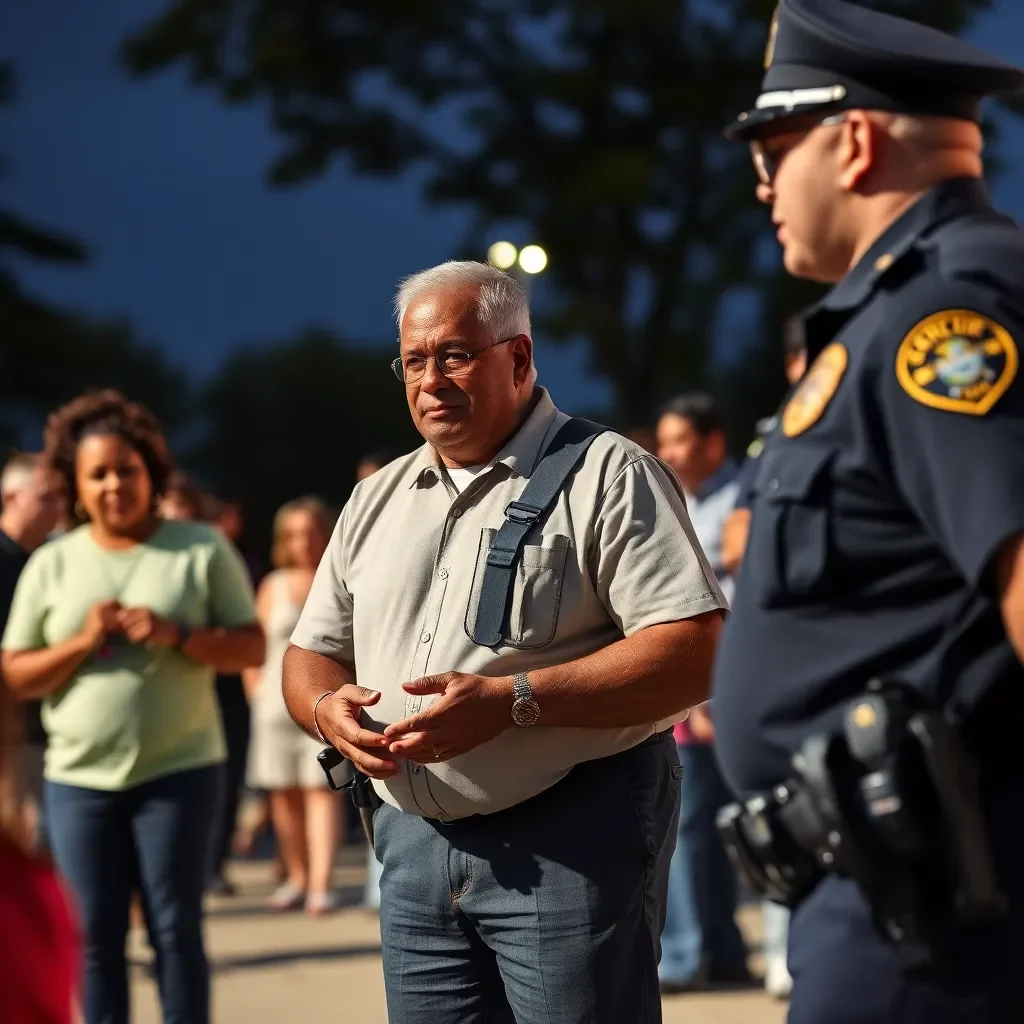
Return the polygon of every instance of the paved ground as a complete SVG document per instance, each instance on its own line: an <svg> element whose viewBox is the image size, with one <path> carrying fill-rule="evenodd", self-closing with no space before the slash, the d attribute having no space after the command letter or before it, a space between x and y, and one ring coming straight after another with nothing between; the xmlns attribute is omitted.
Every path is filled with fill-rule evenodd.
<svg viewBox="0 0 1024 1024"><path fill-rule="evenodd" d="M301 913L277 915L264 912L262 901L270 890L269 867L264 861L236 864L232 876L239 884L240 893L236 898L210 900L207 935L214 968L214 1024L387 1024L380 960L377 916L358 908L364 876L362 848L348 849L340 860L336 880L348 907L327 919L309 920ZM665 1024L783 1024L785 1007L766 998L761 991L690 994L665 999ZM155 987L147 967L152 955L136 934L131 941L133 1024L160 1024ZM752 908L742 911L742 924L755 950L760 937L760 914ZM759 970L759 959L755 956L751 966Z"/></svg>

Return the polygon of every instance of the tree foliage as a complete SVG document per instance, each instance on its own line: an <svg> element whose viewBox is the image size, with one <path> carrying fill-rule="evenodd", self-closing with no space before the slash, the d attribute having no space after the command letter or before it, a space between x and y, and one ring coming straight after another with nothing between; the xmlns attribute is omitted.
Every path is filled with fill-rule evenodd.
<svg viewBox="0 0 1024 1024"><path fill-rule="evenodd" d="M325 330L309 329L293 340L247 349L230 356L197 397L201 440L184 460L216 494L244 496L249 509L254 550L267 551L270 521L276 508L299 495L313 493L340 505L351 491L358 462L368 452L384 448L400 455L423 443L411 425L403 387L390 371L387 354L350 348Z"/></svg>
<svg viewBox="0 0 1024 1024"><path fill-rule="evenodd" d="M19 443L27 420L37 424L55 406L93 387L116 386L145 402L172 428L184 413L185 375L169 366L160 354L138 344L126 322L95 322L57 307L24 289L17 277L18 261L25 259L76 266L86 263L88 254L84 243L8 208L0 209L0 407L0 463L7 449ZM0 105L9 105L15 99L14 70L9 63L0 65ZM0 159L0 170L6 170L6 162Z"/></svg>
<svg viewBox="0 0 1024 1024"><path fill-rule="evenodd" d="M419 164L426 169L424 192L430 201L467 204L475 216L464 251L481 254L493 225L517 224L551 253L547 307L540 323L554 337L586 336L591 345L593 368L615 382L623 419L638 422L667 388L708 382L722 306L741 285L761 310L764 326L751 340L776 359L779 308L786 293L776 261L763 255L768 216L757 207L746 148L722 141L721 128L758 93L771 0L433 0L171 0L123 46L124 60L139 75L185 61L196 85L216 89L227 103L265 102L283 144L268 173L274 185L292 185L326 172L341 155L360 173L389 176ZM990 0L898 0L880 6L957 31Z"/></svg>

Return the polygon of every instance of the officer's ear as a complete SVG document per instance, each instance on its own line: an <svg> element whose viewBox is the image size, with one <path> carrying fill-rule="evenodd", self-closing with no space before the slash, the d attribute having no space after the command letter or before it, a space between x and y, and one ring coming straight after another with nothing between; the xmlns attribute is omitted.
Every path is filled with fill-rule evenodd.
<svg viewBox="0 0 1024 1024"><path fill-rule="evenodd" d="M840 170L839 183L844 190L852 192L860 188L869 172L876 166L879 148L879 129L864 110L850 110L836 130L840 133L837 143L837 156Z"/></svg>

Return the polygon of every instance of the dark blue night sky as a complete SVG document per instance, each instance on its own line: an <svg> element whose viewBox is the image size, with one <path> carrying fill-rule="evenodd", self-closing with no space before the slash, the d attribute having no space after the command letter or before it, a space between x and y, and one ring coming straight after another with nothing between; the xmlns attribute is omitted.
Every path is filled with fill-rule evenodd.
<svg viewBox="0 0 1024 1024"><path fill-rule="evenodd" d="M13 165L3 185L6 202L27 215L79 236L91 247L92 260L84 270L25 265L22 279L40 294L92 314L129 316L144 337L197 374L207 374L234 347L288 337L304 326L320 322L350 339L392 341L396 335L389 314L393 286L399 277L452 256L465 220L456 209L424 207L413 178L383 181L354 178L340 164L328 177L291 191L268 191L262 176L276 145L262 108L224 108L212 93L190 88L181 69L135 84L117 67L113 52L124 34L162 6L159 0L112 0L88 4L67 0L6 3L0 17L1 55L15 60L19 82L18 104L3 114L2 145ZM606 403L607 387L584 373L584 352L541 345L538 354L542 377L568 411ZM972 39L1008 60L1024 63L1024 1L998 0L971 33ZM1003 151L1013 167L994 189L999 206L1024 221L1024 125L1011 125L1005 132Z"/></svg>

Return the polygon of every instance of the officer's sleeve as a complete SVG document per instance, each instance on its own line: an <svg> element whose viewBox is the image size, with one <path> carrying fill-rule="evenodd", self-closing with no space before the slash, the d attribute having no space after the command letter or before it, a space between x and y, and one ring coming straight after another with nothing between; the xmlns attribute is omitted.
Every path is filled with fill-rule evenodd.
<svg viewBox="0 0 1024 1024"><path fill-rule="evenodd" d="M349 505L346 505L336 524L326 551L321 560L302 611L291 638L291 644L349 665L354 665L353 618L353 598L345 582L348 543L346 527Z"/></svg>
<svg viewBox="0 0 1024 1024"><path fill-rule="evenodd" d="M735 481L737 492L734 509L750 509L752 500L752 490L757 468L757 455L748 454L741 464Z"/></svg>
<svg viewBox="0 0 1024 1024"><path fill-rule="evenodd" d="M1024 380L1019 371L1020 344L1024 341L1024 317L972 289L960 294L955 288L909 325L895 354L890 350L880 373L879 388L888 452L898 485L921 522L972 586L991 586L987 572L1002 542L1024 531Z"/></svg>

